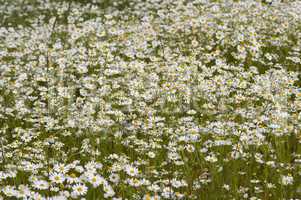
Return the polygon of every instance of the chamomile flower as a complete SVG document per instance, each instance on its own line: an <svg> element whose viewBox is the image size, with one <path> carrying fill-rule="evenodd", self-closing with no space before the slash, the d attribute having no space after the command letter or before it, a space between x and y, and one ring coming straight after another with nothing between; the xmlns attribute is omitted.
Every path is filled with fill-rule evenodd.
<svg viewBox="0 0 301 200"><path fill-rule="evenodd" d="M292 185L294 181L293 177L291 175L285 176L283 175L281 178L281 184L286 185L284 186L291 185Z"/></svg>
<svg viewBox="0 0 301 200"><path fill-rule="evenodd" d="M80 184L77 184L73 186L72 187L72 194L77 197L78 196L82 196L86 194L88 189L86 185L82 184L78 183Z"/></svg>
<svg viewBox="0 0 301 200"><path fill-rule="evenodd" d="M69 170L69 167L63 164L58 164L54 165L54 169L53 167L54 171L55 171L62 174L66 174Z"/></svg>
<svg viewBox="0 0 301 200"><path fill-rule="evenodd" d="M54 172L52 173L51 173L49 178L52 183L60 184L64 182L66 178L62 173L58 173Z"/></svg>
<svg viewBox="0 0 301 200"><path fill-rule="evenodd" d="M34 180L33 183L33 187L39 190L47 190L49 187L49 183L47 181L43 180Z"/></svg>
<svg viewBox="0 0 301 200"><path fill-rule="evenodd" d="M106 184L104 184L103 187L103 191L105 192L104 195L105 198L113 197L115 194L114 190L113 189L110 185Z"/></svg>
<svg viewBox="0 0 301 200"><path fill-rule="evenodd" d="M117 184L119 182L120 178L121 177L117 174L113 173L109 176L109 180L112 182Z"/></svg>
<svg viewBox="0 0 301 200"><path fill-rule="evenodd" d="M92 174L88 176L88 180L90 184L91 183L95 189L97 187L104 182L104 178L99 175L96 175Z"/></svg>
<svg viewBox="0 0 301 200"><path fill-rule="evenodd" d="M155 158L156 154L155 153L150 151L149 153L148 151L148 156L151 158Z"/></svg>
<svg viewBox="0 0 301 200"><path fill-rule="evenodd" d="M125 171L128 175L133 177L138 175L139 171L137 170L139 169L131 165L126 165L125 167Z"/></svg>

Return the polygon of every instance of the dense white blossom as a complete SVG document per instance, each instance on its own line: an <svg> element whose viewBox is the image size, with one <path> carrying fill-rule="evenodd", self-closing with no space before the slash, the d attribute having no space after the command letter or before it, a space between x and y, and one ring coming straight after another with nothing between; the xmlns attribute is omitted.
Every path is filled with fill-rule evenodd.
<svg viewBox="0 0 301 200"><path fill-rule="evenodd" d="M71 199L153 200L174 199L301 199L301 125L301 2L296 0L287 1L271 0L108 0L4 0L0 6L0 199L60 200Z"/></svg>

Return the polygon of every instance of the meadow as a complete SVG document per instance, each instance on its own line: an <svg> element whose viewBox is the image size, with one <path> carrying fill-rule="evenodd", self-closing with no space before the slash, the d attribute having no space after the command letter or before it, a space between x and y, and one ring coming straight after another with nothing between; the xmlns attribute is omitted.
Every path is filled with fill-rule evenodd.
<svg viewBox="0 0 301 200"><path fill-rule="evenodd" d="M0 200L157 200L301 200L301 1L258 0L0 0Z"/></svg>

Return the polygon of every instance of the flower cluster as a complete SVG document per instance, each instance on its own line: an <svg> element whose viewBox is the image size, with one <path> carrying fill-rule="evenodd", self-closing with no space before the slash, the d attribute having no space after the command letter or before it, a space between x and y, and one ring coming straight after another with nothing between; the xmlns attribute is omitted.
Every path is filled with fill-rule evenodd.
<svg viewBox="0 0 301 200"><path fill-rule="evenodd" d="M253 200L278 199L301 199L301 33L301 1L213 0L119 0L115 1L103 0L15 0L4 2L0 7L0 60L0 199L52 200L83 199L91 200L104 199L118 200L211 199L249 199Z"/></svg>

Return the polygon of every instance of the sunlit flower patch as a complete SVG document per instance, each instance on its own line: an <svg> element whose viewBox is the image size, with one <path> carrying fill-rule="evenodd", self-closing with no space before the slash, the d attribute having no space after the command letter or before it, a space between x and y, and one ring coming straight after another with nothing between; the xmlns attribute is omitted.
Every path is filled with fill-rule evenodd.
<svg viewBox="0 0 301 200"><path fill-rule="evenodd" d="M82 200L150 200L181 199L190 200L249 199L254 200L301 199L301 51L301 2L273 0L266 1L252 0L92 0L9 0L0 5L0 199L53 200L77 199Z"/></svg>

